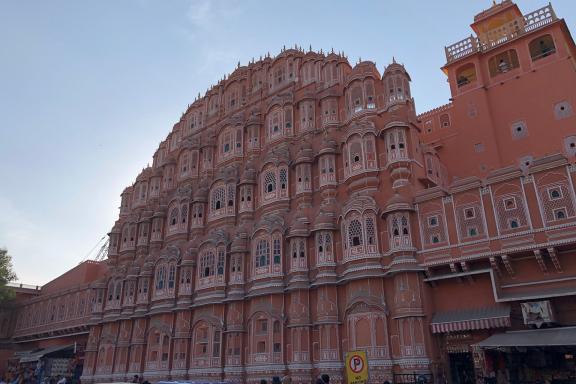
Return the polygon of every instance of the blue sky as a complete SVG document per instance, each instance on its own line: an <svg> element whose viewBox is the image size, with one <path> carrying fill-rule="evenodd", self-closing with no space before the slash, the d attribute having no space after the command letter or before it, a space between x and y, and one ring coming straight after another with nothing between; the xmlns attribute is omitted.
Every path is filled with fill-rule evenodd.
<svg viewBox="0 0 576 384"><path fill-rule="evenodd" d="M117 217L120 193L151 160L155 149L194 98L235 68L236 64L267 53L277 54L283 46L299 45L316 49L344 51L353 65L360 58L375 61L380 71L394 58L406 66L412 77L412 91L419 112L444 104L450 98L446 80L439 68L445 63L444 46L468 36L473 15L491 5L492 0L314 1L192 0L58 1L2 0L0 4L0 247L8 247L21 282L33 284L43 284L79 263L102 236L108 232ZM571 30L575 32L576 1L554 0L553 5L558 15L565 18ZM517 0L524 13L545 6L548 0Z"/></svg>

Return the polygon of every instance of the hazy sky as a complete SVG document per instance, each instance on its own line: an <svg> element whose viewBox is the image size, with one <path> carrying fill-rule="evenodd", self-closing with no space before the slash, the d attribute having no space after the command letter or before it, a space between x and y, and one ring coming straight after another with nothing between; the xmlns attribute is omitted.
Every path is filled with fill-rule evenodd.
<svg viewBox="0 0 576 384"><path fill-rule="evenodd" d="M404 64L412 77L412 92L419 113L445 103L450 97L445 77L439 68L445 63L444 46L468 36L473 15L491 5L492 0L401 0L354 1L194 0L56 1L0 0L0 247L7 247L14 260L15 268L21 283L44 284L83 260L92 247L109 231L118 215L119 194L151 160L155 149L194 98L235 68L238 61L242 63L266 53L277 54L283 46L299 45L316 49L344 51L353 65L360 58L375 61L380 71L394 58ZM552 0L558 15L566 19L575 34L576 0ZM549 0L517 0L524 13L545 6Z"/></svg>

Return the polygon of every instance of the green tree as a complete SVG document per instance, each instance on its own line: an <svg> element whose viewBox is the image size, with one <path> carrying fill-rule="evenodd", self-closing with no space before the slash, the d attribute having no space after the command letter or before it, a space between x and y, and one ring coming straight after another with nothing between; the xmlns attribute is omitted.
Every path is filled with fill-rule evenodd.
<svg viewBox="0 0 576 384"><path fill-rule="evenodd" d="M0 248L0 306L3 306L15 297L15 293L13 289L7 286L7 282L8 283L17 279L15 272L13 271L12 258L8 253L7 249Z"/></svg>

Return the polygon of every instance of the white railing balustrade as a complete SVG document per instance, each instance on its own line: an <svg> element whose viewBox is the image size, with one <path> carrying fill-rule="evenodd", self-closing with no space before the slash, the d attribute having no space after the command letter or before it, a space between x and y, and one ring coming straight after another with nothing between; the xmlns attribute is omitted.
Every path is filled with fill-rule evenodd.
<svg viewBox="0 0 576 384"><path fill-rule="evenodd" d="M521 35L541 28L557 20L557 16L550 4L509 22L493 29L478 37L472 35L445 48L447 62L449 63L462 58L479 51L485 51L505 43Z"/></svg>

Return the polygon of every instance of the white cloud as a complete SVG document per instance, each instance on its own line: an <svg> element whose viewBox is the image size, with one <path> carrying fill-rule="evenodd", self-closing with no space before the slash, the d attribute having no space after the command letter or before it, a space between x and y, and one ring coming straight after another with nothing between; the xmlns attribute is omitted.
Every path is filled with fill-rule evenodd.
<svg viewBox="0 0 576 384"><path fill-rule="evenodd" d="M191 31L189 31L190 35L194 37L203 32L212 32L226 24L226 22L235 17L238 17L240 13L237 0L189 0L186 16L190 24Z"/></svg>

